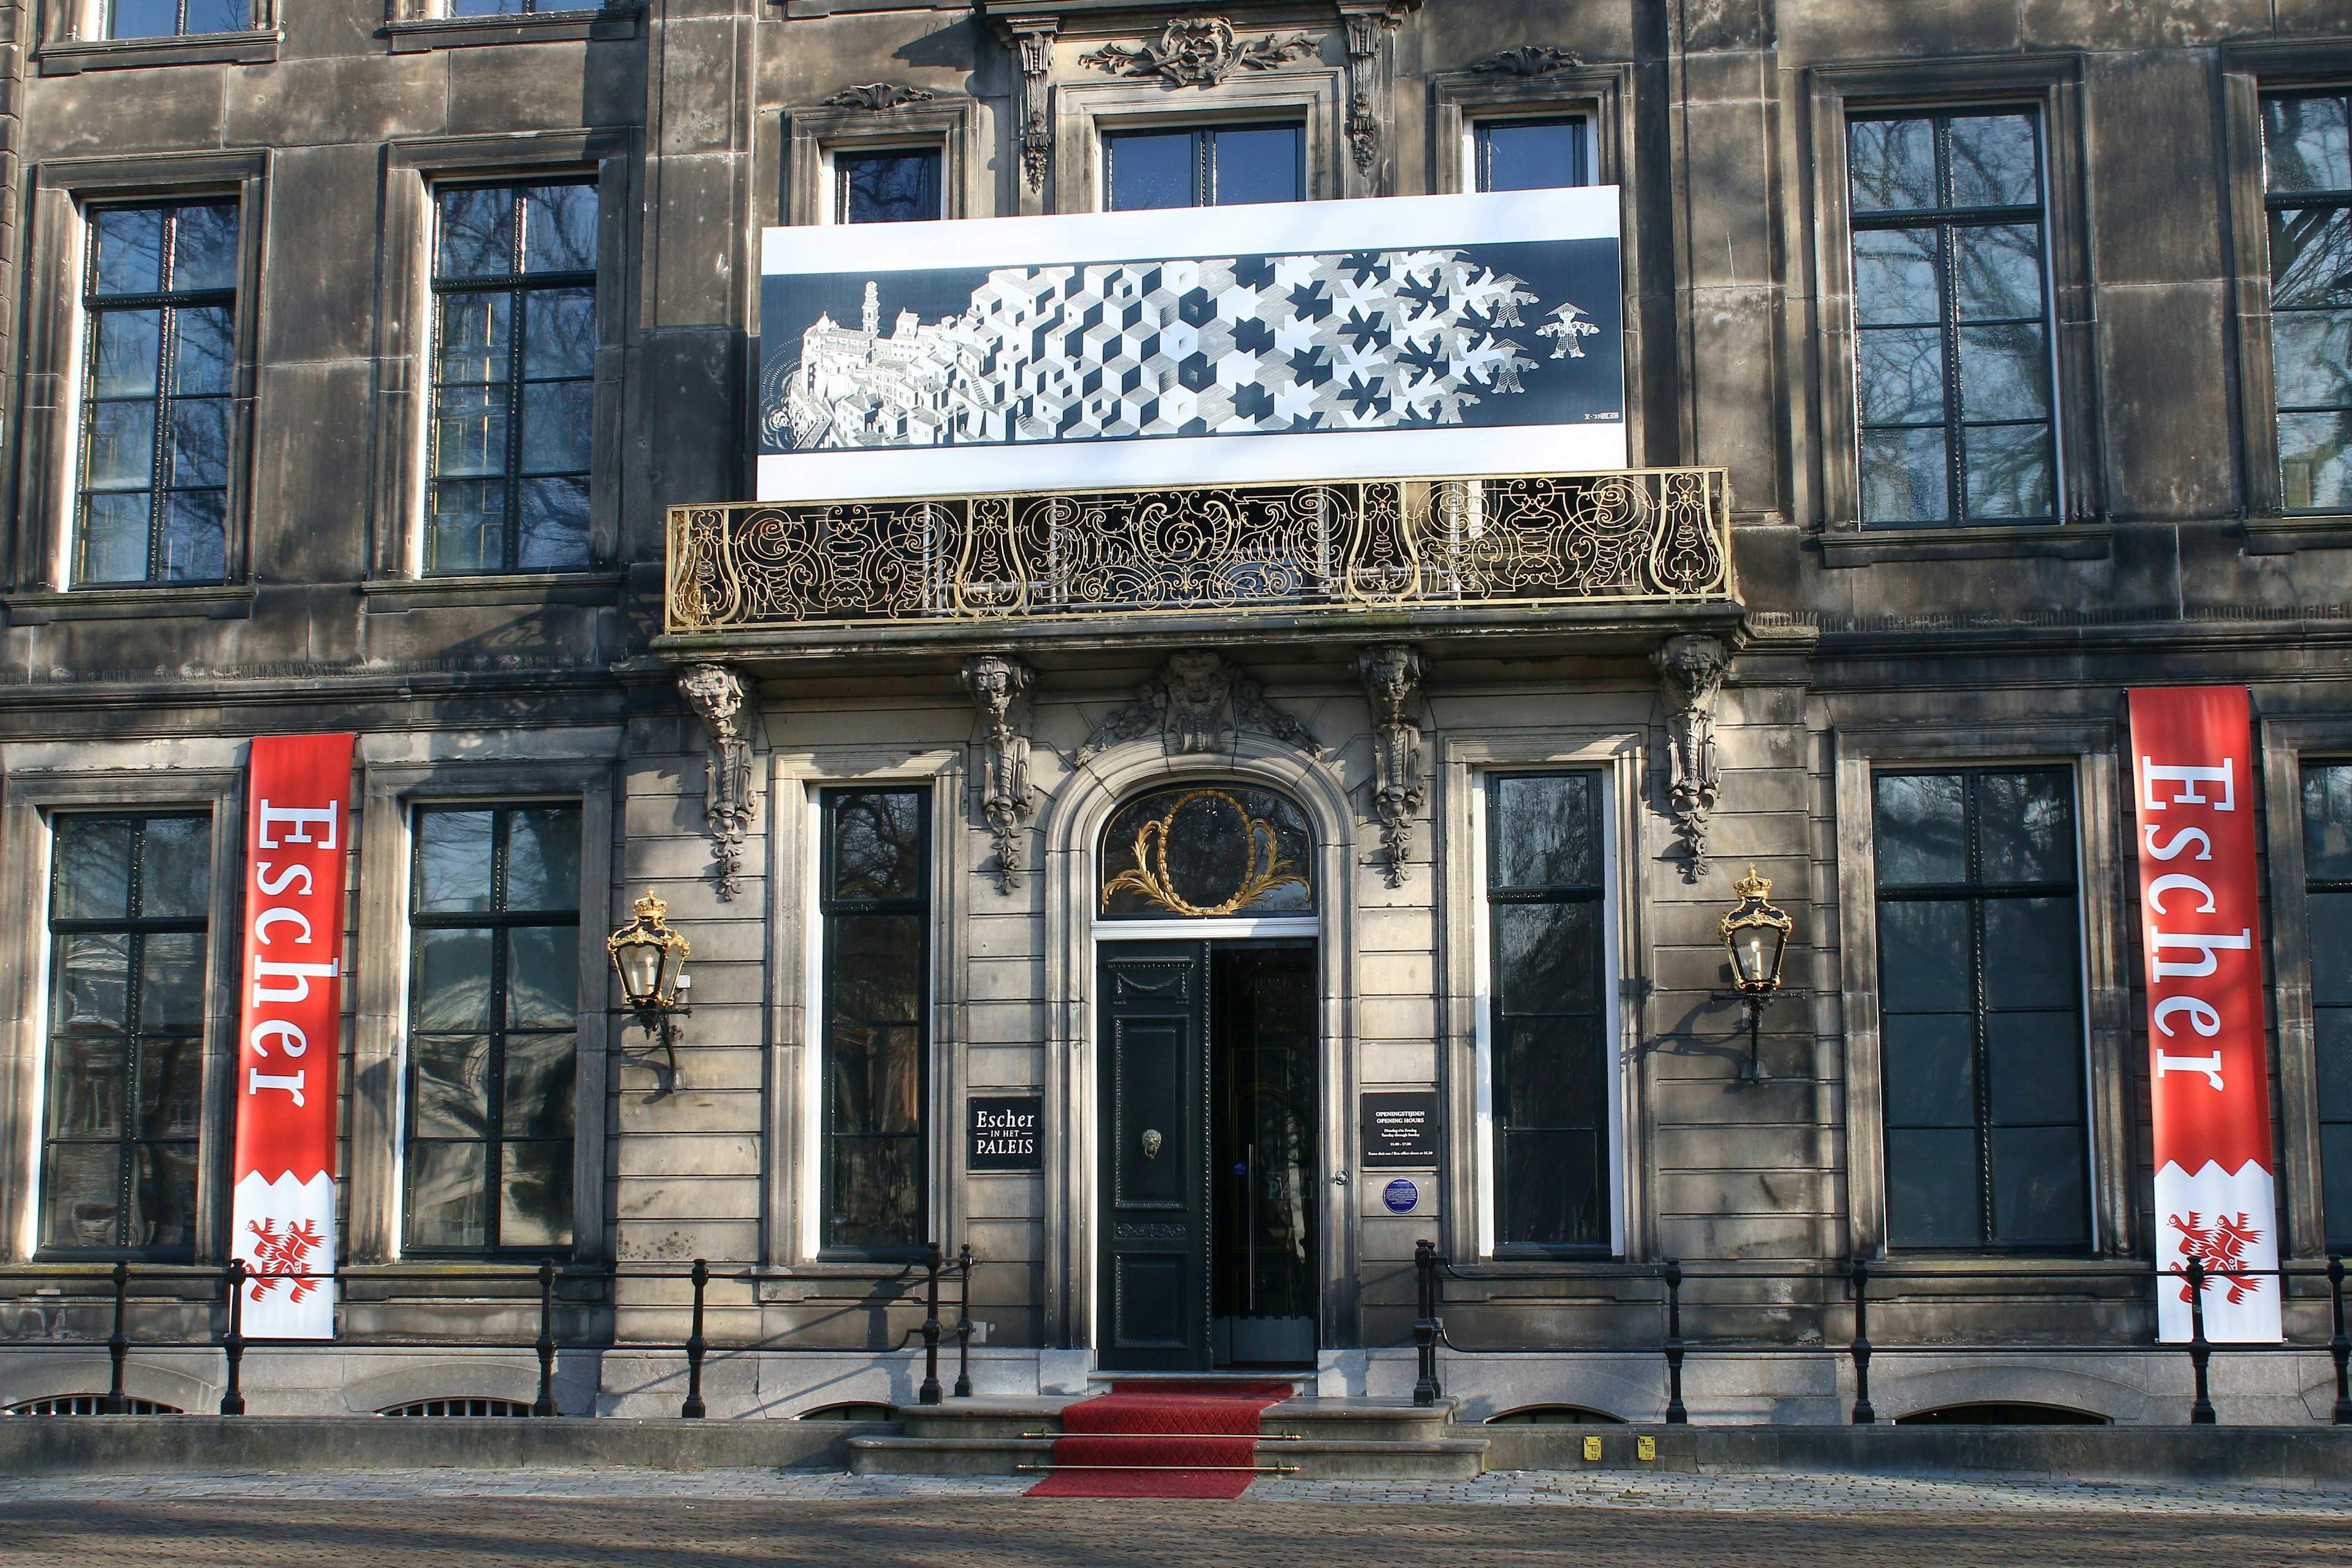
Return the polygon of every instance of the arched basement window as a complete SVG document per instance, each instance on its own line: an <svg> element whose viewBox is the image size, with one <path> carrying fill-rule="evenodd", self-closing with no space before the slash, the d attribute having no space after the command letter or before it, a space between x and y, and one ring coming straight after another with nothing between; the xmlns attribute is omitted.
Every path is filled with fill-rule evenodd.
<svg viewBox="0 0 2352 1568"><path fill-rule="evenodd" d="M1896 1417L1895 1425L1944 1426L2101 1426L2110 1424L2110 1418L2090 1412L2066 1407L2020 1402L1978 1402L1943 1406Z"/></svg>
<svg viewBox="0 0 2352 1568"><path fill-rule="evenodd" d="M1187 784L1154 791L1127 802L1112 817L1103 838L1097 917L1111 920L1171 920L1297 916L1313 913L1312 835L1304 813L1292 800L1274 792L1238 784Z"/></svg>

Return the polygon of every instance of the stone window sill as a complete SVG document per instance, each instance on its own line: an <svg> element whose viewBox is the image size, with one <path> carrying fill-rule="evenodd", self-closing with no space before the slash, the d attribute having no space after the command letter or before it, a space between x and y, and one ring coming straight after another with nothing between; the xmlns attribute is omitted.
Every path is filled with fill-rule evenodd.
<svg viewBox="0 0 2352 1568"><path fill-rule="evenodd" d="M1824 568L1850 568L1892 562L2028 558L2098 560L2111 557L2114 528L2104 524L2044 524L2009 526L1864 529L1849 526L1828 529L1817 537Z"/></svg>
<svg viewBox="0 0 2352 1568"><path fill-rule="evenodd" d="M401 613L418 608L557 605L610 605L617 603L624 574L616 570L491 575L379 579L360 584L358 590L369 613Z"/></svg>
<svg viewBox="0 0 2352 1568"><path fill-rule="evenodd" d="M512 15L416 18L386 23L383 30L393 54L418 53L445 48L583 40L618 40L636 37L642 6L632 4Z"/></svg>
<svg viewBox="0 0 2352 1568"><path fill-rule="evenodd" d="M2294 514L2282 516L2248 518L2245 524L2248 554L2290 554L2301 550L2352 548L2352 516L2338 515Z"/></svg>
<svg viewBox="0 0 2352 1568"><path fill-rule="evenodd" d="M37 53L40 76L78 74L85 71L213 63L267 64L278 59L282 31L273 28L222 33L128 39L72 40L42 44Z"/></svg>
<svg viewBox="0 0 2352 1568"><path fill-rule="evenodd" d="M249 619L256 591L249 585L232 585L110 587L0 595L0 609L5 607L10 626L34 626L63 621L131 619Z"/></svg>

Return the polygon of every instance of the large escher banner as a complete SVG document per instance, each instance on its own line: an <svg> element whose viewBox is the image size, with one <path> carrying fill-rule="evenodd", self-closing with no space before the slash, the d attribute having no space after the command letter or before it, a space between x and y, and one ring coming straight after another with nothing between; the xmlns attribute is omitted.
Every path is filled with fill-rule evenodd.
<svg viewBox="0 0 2352 1568"><path fill-rule="evenodd" d="M2148 1005L2158 1258L2166 1274L2179 1274L2194 1259L2217 1275L2204 1289L2204 1327L2218 1342L2275 1342L2282 1339L2278 1259L2258 897L2250 702L2243 687L2133 689L2129 694L2145 975ZM2160 1339L2184 1342L2191 1337L2190 1295L2185 1282L2168 1281L2158 1289Z"/></svg>
<svg viewBox="0 0 2352 1568"><path fill-rule="evenodd" d="M258 737L251 744L237 1064L235 1081L234 1251L254 1272L242 1301L242 1331L250 1339L332 1339L334 1312L335 1181L341 972L352 735Z"/></svg>

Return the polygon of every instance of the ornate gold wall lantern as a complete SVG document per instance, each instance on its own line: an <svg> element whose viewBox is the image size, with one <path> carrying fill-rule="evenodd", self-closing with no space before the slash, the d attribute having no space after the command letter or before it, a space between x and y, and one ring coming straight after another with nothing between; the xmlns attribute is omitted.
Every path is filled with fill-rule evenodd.
<svg viewBox="0 0 2352 1568"><path fill-rule="evenodd" d="M1741 901L1719 921L1718 932L1730 955L1737 996L1745 1007L1751 1049L1738 1074L1742 1082L1759 1082L1769 1076L1760 1063L1760 1017L1781 987L1781 965L1786 946L1794 926L1790 916L1769 902L1770 880L1759 876L1751 863L1747 875L1733 885Z"/></svg>
<svg viewBox="0 0 2352 1568"><path fill-rule="evenodd" d="M655 1068L663 1075L661 1093L676 1087L677 1068L675 1048L677 1019L691 1013L681 998L692 983L681 971L691 943L666 924L667 903L650 891L633 905L635 919L607 937L608 954L627 1004L651 1041L658 1040L667 1066Z"/></svg>

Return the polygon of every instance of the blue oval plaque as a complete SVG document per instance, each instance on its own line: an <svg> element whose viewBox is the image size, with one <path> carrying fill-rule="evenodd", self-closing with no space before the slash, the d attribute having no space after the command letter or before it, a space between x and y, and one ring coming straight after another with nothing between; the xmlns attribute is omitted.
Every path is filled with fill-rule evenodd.
<svg viewBox="0 0 2352 1568"><path fill-rule="evenodd" d="M1400 1177L1390 1182L1383 1190L1383 1202L1392 1213L1404 1214L1413 1211L1418 1200L1418 1188L1412 1181Z"/></svg>

